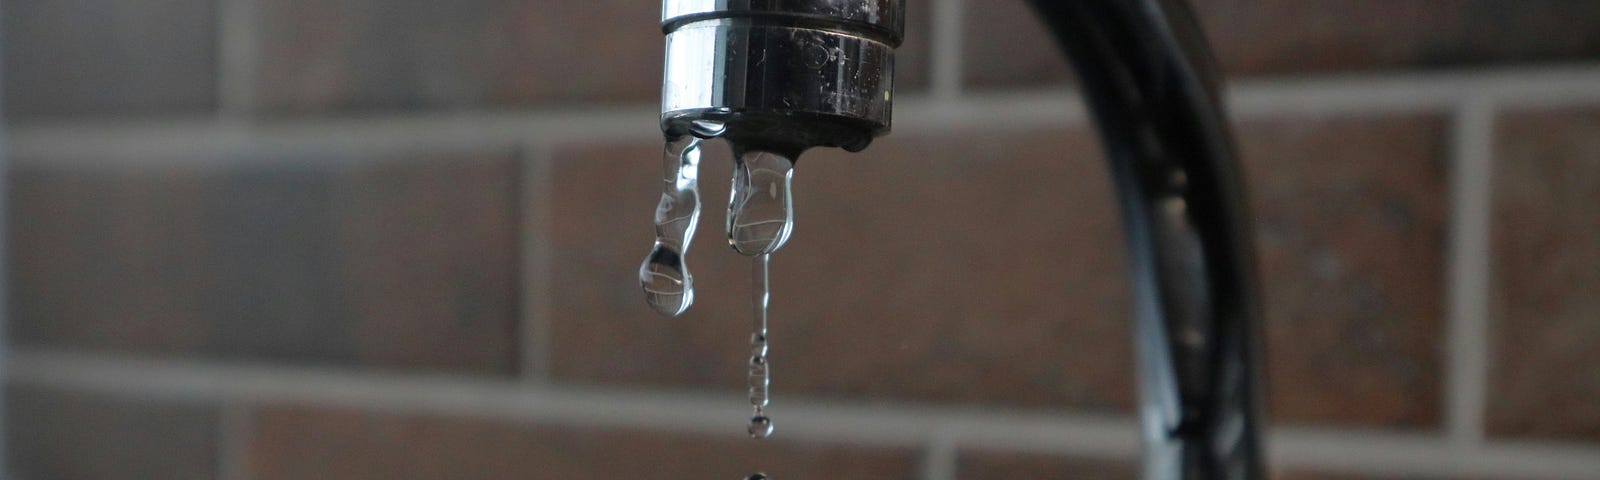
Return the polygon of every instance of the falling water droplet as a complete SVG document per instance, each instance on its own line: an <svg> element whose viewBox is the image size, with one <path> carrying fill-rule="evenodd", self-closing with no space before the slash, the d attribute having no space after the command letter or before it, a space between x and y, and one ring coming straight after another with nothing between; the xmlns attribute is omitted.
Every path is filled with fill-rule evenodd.
<svg viewBox="0 0 1600 480"><path fill-rule="evenodd" d="M769 417L762 415L756 415L751 418L748 431L752 438L762 439L770 437L774 431L774 426Z"/></svg>
<svg viewBox="0 0 1600 480"><path fill-rule="evenodd" d="M729 243L739 253L749 256L768 254L780 249L793 231L793 211L791 190L794 159L771 152L755 150L742 152L736 159L726 225Z"/></svg>
<svg viewBox="0 0 1600 480"><path fill-rule="evenodd" d="M681 315L693 302L693 279L683 258L693 237L700 211L698 180L699 148L701 140L691 136L681 136L667 140L663 156L664 168L663 191L654 214L656 237L652 250L640 267L639 276L647 301L656 311L669 316Z"/></svg>

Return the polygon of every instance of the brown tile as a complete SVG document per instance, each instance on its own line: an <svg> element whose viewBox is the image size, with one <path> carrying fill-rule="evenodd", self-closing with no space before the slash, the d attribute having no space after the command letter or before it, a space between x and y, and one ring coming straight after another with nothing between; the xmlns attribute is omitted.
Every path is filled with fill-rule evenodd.
<svg viewBox="0 0 1600 480"><path fill-rule="evenodd" d="M1289 423L1349 423L1390 426L1433 426L1439 422L1443 255L1446 220L1446 124L1439 116L1419 114L1374 118L1278 118L1247 121L1238 126L1254 212L1268 336L1266 347L1270 413L1273 420Z"/></svg>
<svg viewBox="0 0 1600 480"><path fill-rule="evenodd" d="M1123 254L1104 167L1094 143L1083 131L938 136L891 135L858 156L819 151L801 160L796 175L797 228L790 244L773 258L772 355L776 401L789 394L1080 407L1089 410L1125 410L1132 400ZM659 193L658 146L573 147L560 152L555 165L552 248L559 253L550 284L554 376L567 381L737 388L742 382L749 323L749 262L726 247L721 227L729 164L725 154L704 160L703 200L707 206L689 259L699 290L695 306L682 319L659 318L645 306L636 278L637 265L650 247L650 212Z"/></svg>
<svg viewBox="0 0 1600 480"><path fill-rule="evenodd" d="M302 407L275 407L262 410L255 417L246 462L252 478L261 480L318 478L403 480L408 479L586 479L647 477L653 479L738 479L760 470L776 478L915 479L916 452L855 445L807 443L776 438L769 441L752 441L735 427L726 435L671 434L636 430L604 430L500 422L489 419L370 413Z"/></svg>
<svg viewBox="0 0 1600 480"><path fill-rule="evenodd" d="M1246 75L1333 72L1591 60L1600 54L1600 35L1594 35L1593 25L1600 20L1600 0L1542 0L1514 2L1475 0L1401 0L1375 4L1353 0L1197 0L1194 5L1224 71L1234 75ZM1042 27L1020 0L985 3L984 8L969 8L964 55L966 77L971 84L981 86L1044 83L1065 80L1067 71Z"/></svg>
<svg viewBox="0 0 1600 480"><path fill-rule="evenodd" d="M1020 0L991 0L978 7L969 2L964 10L962 56L963 82L970 86L984 87L1017 84L1034 84L1060 82L1070 78L1071 70L1048 30L1039 20L1027 2Z"/></svg>
<svg viewBox="0 0 1600 480"><path fill-rule="evenodd" d="M516 369L516 161L510 154L368 159L327 157L182 163L164 167L52 167L38 161L26 161L13 172L12 202L14 341L27 345L64 346L221 358L498 372Z"/></svg>
<svg viewBox="0 0 1600 480"><path fill-rule="evenodd" d="M104 2L93 0L37 0L6 3L3 19L3 57L5 113L10 121L81 115L118 116L205 112L215 106L216 39L214 2L207 0L160 0L140 2Z"/></svg>
<svg viewBox="0 0 1600 480"><path fill-rule="evenodd" d="M1600 357L1600 247L1600 216L1593 210L1600 200L1600 108L1592 107L1552 110L1512 111L1499 117L1494 167L1491 302L1492 385L1489 389L1488 430L1496 436L1557 438L1600 442L1600 406L1593 400L1600 397L1600 369L1594 368Z"/></svg>
<svg viewBox="0 0 1600 480"><path fill-rule="evenodd" d="M1009 480L1021 478L1047 478L1085 480L1134 480L1139 478L1139 468L1136 460L1083 459L1003 452L973 451L960 453L956 477L959 480Z"/></svg>
<svg viewBox="0 0 1600 480"><path fill-rule="evenodd" d="M451 2L368 0L267 0L261 3L257 42L262 46L255 98L261 111L267 114L481 108L587 103L647 103L659 100L664 39L659 27L660 3L619 0L556 2L533 0L471 0ZM907 15L914 29L901 58L900 85L912 89L926 82L926 13L914 8Z"/></svg>
<svg viewBox="0 0 1600 480"><path fill-rule="evenodd" d="M5 405L7 461L9 474L28 479L127 480L156 480L216 478L218 416L214 408L202 406L14 384L7 385Z"/></svg>

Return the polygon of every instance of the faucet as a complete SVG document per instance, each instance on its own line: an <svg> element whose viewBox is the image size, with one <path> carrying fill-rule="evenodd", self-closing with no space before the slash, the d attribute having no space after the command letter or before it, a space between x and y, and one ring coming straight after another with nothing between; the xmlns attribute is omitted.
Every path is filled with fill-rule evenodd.
<svg viewBox="0 0 1600 480"><path fill-rule="evenodd" d="M1029 0L1073 66L1110 162L1130 258L1144 479L1263 479L1259 312L1251 242L1229 126L1224 117L1217 72L1192 11L1184 0ZM657 241L640 274L653 307L673 316L692 303L692 279L682 260L700 210L696 173L699 139L718 137L728 140L736 156L734 199L730 204L730 242L739 252L756 257L757 332L752 338L751 397L757 411L750 428L754 437L772 433L770 421L761 414L766 402L765 256L780 247L789 234L788 170L805 149L830 146L857 152L891 129L895 49L904 37L905 0L663 0L661 25L667 40L660 123L668 139L666 189L657 212ZM769 195L751 195L751 178L765 176ZM759 217L751 221L736 220L735 215Z"/></svg>

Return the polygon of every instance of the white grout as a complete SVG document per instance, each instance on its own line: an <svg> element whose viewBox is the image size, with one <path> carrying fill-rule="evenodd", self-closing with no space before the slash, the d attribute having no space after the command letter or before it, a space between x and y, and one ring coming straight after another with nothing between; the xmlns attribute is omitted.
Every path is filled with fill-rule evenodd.
<svg viewBox="0 0 1600 480"><path fill-rule="evenodd" d="M257 70L259 63L256 16L256 0L218 0L215 5L218 10L216 59L217 71L216 80L218 110L222 119L243 120L253 113Z"/></svg>
<svg viewBox="0 0 1600 480"><path fill-rule="evenodd" d="M1488 100L1472 99L1461 105L1456 113L1453 144L1454 161L1451 176L1451 227L1449 249L1447 338L1446 425L1449 437L1458 447L1466 449L1483 441L1490 350L1488 338L1488 288L1490 248L1489 243L1491 214L1492 166L1495 106Z"/></svg>
<svg viewBox="0 0 1600 480"><path fill-rule="evenodd" d="M551 146L526 141L518 156L522 171L517 209L521 213L519 235L520 268L517 282L520 293L519 341L521 356L521 375L526 381L540 382L548 380L551 354L550 332L549 287L551 257L549 231L552 178L550 171Z"/></svg>
<svg viewBox="0 0 1600 480"><path fill-rule="evenodd" d="M249 480L251 476L248 461L249 443L252 435L253 423L251 416L253 406L239 402L230 402L222 406L218 428L219 440L217 446L217 475L220 480Z"/></svg>
<svg viewBox="0 0 1600 480"><path fill-rule="evenodd" d="M931 6L930 51L930 94L935 100L948 101L958 98L962 95L964 32L964 0L933 0L924 4Z"/></svg>
<svg viewBox="0 0 1600 480"><path fill-rule="evenodd" d="M957 480L959 449L953 437L946 432L935 433L924 448L920 473L920 479L925 480Z"/></svg>
<svg viewBox="0 0 1600 480"><path fill-rule="evenodd" d="M83 122L15 128L12 155L21 163L85 164L98 167L123 164L182 163L326 161L304 155L331 152L359 153L361 157L431 151L497 148L546 139L639 139L659 136L655 109L640 107L537 112L533 113L461 113L353 118L325 118L254 124L198 118L191 118L99 123Z"/></svg>
<svg viewBox="0 0 1600 480"><path fill-rule="evenodd" d="M15 275L2 275L0 279L0 386L9 380L6 376L10 355L9 346L11 341L8 334L10 330L11 294L16 290L8 283ZM0 95L0 190L8 190L12 183L10 176L12 161L9 155L9 138L4 132L4 112L7 111L4 95ZM11 272L10 246L9 244L11 221L0 221L0 270ZM14 478L10 475L9 446L5 439L6 435L0 433L0 478ZM6 395L0 393L0 432L9 432L9 423L6 419ZM10 194L0 194L0 217L10 218ZM0 83L5 77L3 62L0 62ZM0 26L0 42L5 38L5 29ZM0 15L6 14L3 2L0 2Z"/></svg>
<svg viewBox="0 0 1600 480"><path fill-rule="evenodd" d="M1600 446L1547 443L1492 442L1465 448L1434 435L1410 435L1375 431L1331 430L1279 428L1268 434L1268 453L1275 465L1374 475L1393 476L1541 479L1600 479Z"/></svg>
<svg viewBox="0 0 1600 480"><path fill-rule="evenodd" d="M171 400L350 407L410 414L433 414L496 419L516 422L612 428L639 428L711 435L742 436L743 401L734 393L700 393L542 386L496 378L352 371L275 366L202 363L63 351L18 350L9 369L14 382ZM774 414L784 419L782 435L798 440L906 448L950 448L948 453L931 452L932 456L953 455L959 447L1081 457L1131 459L1139 453L1134 419L1047 411L852 402L818 399L794 399ZM1524 479L1590 479L1600 475L1600 445L1484 443L1463 448L1437 435L1382 431L1275 428L1269 434L1269 455L1276 468L1309 468L1339 472L1435 476L1467 474ZM931 458L924 470L938 474L949 465L946 458Z"/></svg>
<svg viewBox="0 0 1600 480"><path fill-rule="evenodd" d="M1526 106L1600 101L1600 64L1576 64L1560 67L1522 69L1500 68L1445 72L1412 72L1377 75L1344 75L1233 80L1229 82L1232 110L1253 115L1304 112L1322 112L1380 113L1388 111L1440 108L1452 108L1460 102L1471 99L1491 99L1500 104Z"/></svg>
<svg viewBox="0 0 1600 480"><path fill-rule="evenodd" d="M147 162L294 161L306 158L281 155L285 152L343 151L376 154L431 149L464 149L513 144L531 139L547 143L559 141L639 141L658 137L657 106L632 106L534 110L511 112L453 112L344 118L308 118L256 124L207 118L179 118L19 125L13 132L13 152L20 163L143 164ZM1379 114L1399 111L1448 110L1466 99L1482 98L1503 106L1536 106L1556 103L1600 102L1600 64L1523 70L1490 70L1299 79L1286 78L1233 81L1228 93L1230 110L1236 119L1291 114ZM959 98L947 100L913 96L897 99L894 128L901 133L936 133L954 130L989 130L1046 127L1079 124L1088 118L1076 92L1056 88L1017 92L966 92Z"/></svg>

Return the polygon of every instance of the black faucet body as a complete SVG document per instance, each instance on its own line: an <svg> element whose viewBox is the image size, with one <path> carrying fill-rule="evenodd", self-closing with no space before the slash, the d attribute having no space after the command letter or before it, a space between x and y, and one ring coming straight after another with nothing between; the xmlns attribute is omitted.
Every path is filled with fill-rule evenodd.
<svg viewBox="0 0 1600 480"><path fill-rule="evenodd" d="M1251 244L1239 170L1211 56L1191 10L1183 0L1032 0L1033 7L1055 36L1075 70L1083 96L1093 114L1111 166L1130 254L1144 476L1148 479L1264 479L1261 435L1260 318ZM668 42L661 122L669 136L695 134L697 122L709 122L734 145L797 156L807 148L823 145L857 151L891 128L894 50L904 35L904 0L664 0L662 27Z"/></svg>

